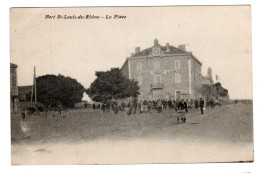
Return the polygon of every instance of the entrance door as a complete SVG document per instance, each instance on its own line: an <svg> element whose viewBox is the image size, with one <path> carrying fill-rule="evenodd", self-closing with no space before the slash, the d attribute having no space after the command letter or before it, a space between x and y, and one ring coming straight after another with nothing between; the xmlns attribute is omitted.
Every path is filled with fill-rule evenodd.
<svg viewBox="0 0 260 173"><path fill-rule="evenodd" d="M162 98L162 89L154 89L153 92L153 100L163 99Z"/></svg>
<svg viewBox="0 0 260 173"><path fill-rule="evenodd" d="M182 99L181 98L181 91L176 91L175 99L176 98L178 100Z"/></svg>

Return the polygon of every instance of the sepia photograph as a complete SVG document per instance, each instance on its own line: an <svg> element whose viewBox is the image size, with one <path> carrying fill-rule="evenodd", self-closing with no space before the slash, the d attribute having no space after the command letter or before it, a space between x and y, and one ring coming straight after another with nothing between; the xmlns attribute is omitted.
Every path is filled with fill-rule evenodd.
<svg viewBox="0 0 260 173"><path fill-rule="evenodd" d="M252 46L251 21L251 7L247 5L233 5L229 6L161 6L139 7L94 7L48 8L10 8L10 103L11 139L11 165L75 165L98 164L141 164L172 163L199 163L254 162L253 111Z"/></svg>

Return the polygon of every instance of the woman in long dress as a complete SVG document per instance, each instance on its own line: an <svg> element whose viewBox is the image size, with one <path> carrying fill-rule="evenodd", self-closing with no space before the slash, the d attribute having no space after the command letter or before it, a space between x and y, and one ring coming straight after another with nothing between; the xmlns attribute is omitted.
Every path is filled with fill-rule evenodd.
<svg viewBox="0 0 260 173"><path fill-rule="evenodd" d="M159 113L163 112L162 111L162 102L159 98L156 105L157 111Z"/></svg>

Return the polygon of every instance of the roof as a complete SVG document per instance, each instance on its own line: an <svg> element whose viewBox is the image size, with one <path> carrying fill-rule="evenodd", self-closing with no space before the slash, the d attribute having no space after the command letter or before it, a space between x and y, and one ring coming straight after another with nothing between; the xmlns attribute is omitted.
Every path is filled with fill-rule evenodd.
<svg viewBox="0 0 260 173"><path fill-rule="evenodd" d="M13 68L17 68L18 66L16 64L10 63L10 67Z"/></svg>
<svg viewBox="0 0 260 173"><path fill-rule="evenodd" d="M31 102L27 101L28 102L18 102L17 105L18 107L23 109L24 108L30 107L34 107L35 105L35 102ZM36 105L39 107L44 107L46 106L42 103L41 102L37 102Z"/></svg>
<svg viewBox="0 0 260 173"><path fill-rule="evenodd" d="M22 92L28 92L32 90L33 85L28 85L30 86L18 86L18 89L19 93Z"/></svg>
<svg viewBox="0 0 260 173"><path fill-rule="evenodd" d="M187 52L173 46L169 46L170 50L169 52L164 52L164 54L174 54L187 53ZM143 56L147 56L150 55L151 51L152 52L153 47L151 47L146 49L142 51L140 51L140 52L133 55L133 57ZM158 45L162 48L161 49L165 51L166 50L166 46L164 46Z"/></svg>
<svg viewBox="0 0 260 173"><path fill-rule="evenodd" d="M179 48L177 48L173 46L169 46L170 51L166 52L166 46L163 46L159 45L160 47L164 52L164 54L182 54L186 53L190 54L193 59L197 61L201 66L202 64L191 52L187 52L183 50L182 50ZM151 54L153 47L153 46L151 47L139 52L139 53L134 54L132 57L147 56L149 56Z"/></svg>

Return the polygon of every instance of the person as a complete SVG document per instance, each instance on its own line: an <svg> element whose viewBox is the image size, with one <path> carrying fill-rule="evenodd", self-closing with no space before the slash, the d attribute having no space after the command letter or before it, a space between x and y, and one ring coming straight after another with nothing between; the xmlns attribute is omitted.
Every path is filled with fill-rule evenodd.
<svg viewBox="0 0 260 173"><path fill-rule="evenodd" d="M201 112L201 114L204 114L204 109L203 111L204 107L204 101L201 97L200 99L200 103L199 104Z"/></svg>
<svg viewBox="0 0 260 173"><path fill-rule="evenodd" d="M96 107L94 102L93 105L93 109L97 108Z"/></svg>
<svg viewBox="0 0 260 173"><path fill-rule="evenodd" d="M117 102L114 102L114 114L118 114L119 108Z"/></svg>
<svg viewBox="0 0 260 173"><path fill-rule="evenodd" d="M132 104L132 109L134 116L136 113L136 112L138 104L138 99L136 96L132 102L131 100Z"/></svg>
<svg viewBox="0 0 260 173"><path fill-rule="evenodd" d="M175 101L174 99L174 109L176 113L178 110L178 101Z"/></svg>
<svg viewBox="0 0 260 173"><path fill-rule="evenodd" d="M211 109L215 108L214 107L214 102L212 98L211 99L210 101Z"/></svg>
<svg viewBox="0 0 260 173"><path fill-rule="evenodd" d="M62 105L60 103L58 106L58 114L61 115L62 107Z"/></svg>
<svg viewBox="0 0 260 173"><path fill-rule="evenodd" d="M158 114L159 113L163 112L162 111L162 101L159 99L158 98L156 106Z"/></svg>
<svg viewBox="0 0 260 173"><path fill-rule="evenodd" d="M186 101L184 103L184 108L187 114L188 112L188 99L186 99Z"/></svg>
<svg viewBox="0 0 260 173"><path fill-rule="evenodd" d="M148 101L148 112L151 113L152 113L152 107L153 105L152 101Z"/></svg>
<svg viewBox="0 0 260 173"><path fill-rule="evenodd" d="M24 120L25 120L25 111L21 113L23 121Z"/></svg>
<svg viewBox="0 0 260 173"><path fill-rule="evenodd" d="M126 105L124 101L124 99L121 104L122 110L124 113L125 111L125 109Z"/></svg>
<svg viewBox="0 0 260 173"><path fill-rule="evenodd" d="M140 104L140 113L142 113L144 108L143 101L141 99Z"/></svg>
<svg viewBox="0 0 260 173"><path fill-rule="evenodd" d="M193 109L193 106L194 102L192 98L190 101L190 108Z"/></svg>
<svg viewBox="0 0 260 173"><path fill-rule="evenodd" d="M104 103L102 103L101 108L103 112L103 115L105 113L106 109L106 104Z"/></svg>
<svg viewBox="0 0 260 173"><path fill-rule="evenodd" d="M153 109L156 109L157 101L155 100L153 100Z"/></svg>
<svg viewBox="0 0 260 173"><path fill-rule="evenodd" d="M107 101L106 105L106 109L109 114L110 111L110 101Z"/></svg>
<svg viewBox="0 0 260 173"><path fill-rule="evenodd" d="M163 105L163 109L166 109L167 107L167 100L163 99L162 103Z"/></svg>
<svg viewBox="0 0 260 173"><path fill-rule="evenodd" d="M172 109L172 102L170 98L168 101L169 110L170 109Z"/></svg>
<svg viewBox="0 0 260 173"><path fill-rule="evenodd" d="M195 101L195 109L198 109L199 105L197 104L199 104L197 98Z"/></svg>
<svg viewBox="0 0 260 173"><path fill-rule="evenodd" d="M185 106L186 102L185 104L184 99L183 99L179 102L178 107L178 112L177 121L180 122L185 123L186 121L186 115L184 114L188 113L186 111L186 104Z"/></svg>
<svg viewBox="0 0 260 173"><path fill-rule="evenodd" d="M146 112L144 113L148 112L148 104L146 100L144 100L143 105L143 112Z"/></svg>
<svg viewBox="0 0 260 173"><path fill-rule="evenodd" d="M132 112L132 110L133 106L131 105L133 105L132 102L133 101L129 101L127 105L127 113L129 116Z"/></svg>

